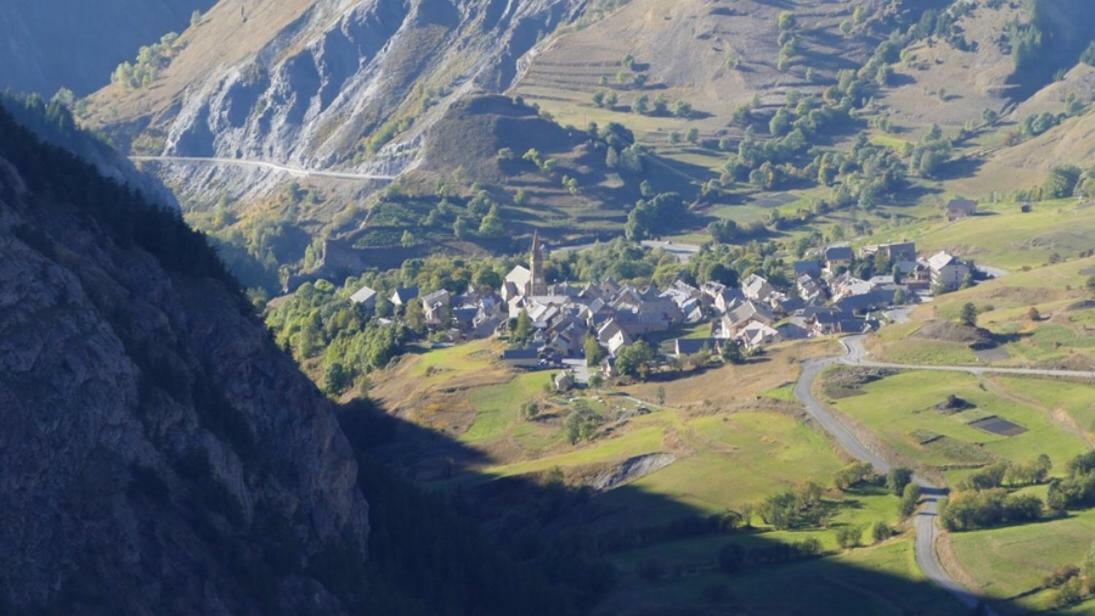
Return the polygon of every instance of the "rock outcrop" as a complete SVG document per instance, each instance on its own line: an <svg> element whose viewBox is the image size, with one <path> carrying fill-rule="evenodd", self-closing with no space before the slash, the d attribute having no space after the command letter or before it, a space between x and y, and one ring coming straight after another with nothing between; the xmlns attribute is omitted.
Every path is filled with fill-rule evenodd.
<svg viewBox="0 0 1095 616"><path fill-rule="evenodd" d="M310 168L347 168L379 174L399 173L416 162L421 134L452 103L473 90L501 91L515 79L519 60L547 33L577 18L584 4L579 0L318 0L252 10L239 0L226 0L211 11L208 24L189 31L182 38L183 48L155 89L123 92L111 88L95 96L96 119L124 140L140 132L162 146L161 153L174 156L209 156L268 160ZM234 44L216 58L209 57L208 49L231 30L236 41L250 41L245 48Z"/></svg>
<svg viewBox="0 0 1095 616"><path fill-rule="evenodd" d="M357 484L358 465L329 403L276 346L202 242L167 210L137 209L132 196L68 154L38 143L0 108L0 423L0 613L205 613L210 614L347 613L347 597L328 582L338 568L367 559L368 506Z"/></svg>

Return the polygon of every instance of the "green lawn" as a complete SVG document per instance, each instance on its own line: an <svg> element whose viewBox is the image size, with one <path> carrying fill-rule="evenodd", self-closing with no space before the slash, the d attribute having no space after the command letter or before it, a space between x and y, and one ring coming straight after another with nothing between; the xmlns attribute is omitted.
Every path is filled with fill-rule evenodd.
<svg viewBox="0 0 1095 616"><path fill-rule="evenodd" d="M794 402L796 398L794 393L795 383L789 383L779 387L771 389L763 393L764 396L781 401Z"/></svg>
<svg viewBox="0 0 1095 616"><path fill-rule="evenodd" d="M917 338L914 334L928 319L957 320L965 303L973 303L979 310L978 325L1000 336L1005 357L994 359L993 364L1005 366L1054 366L1081 367L1095 362L1095 308L1083 306L1082 301L1090 296L1083 288L1090 273L1095 270L1095 258L1085 258L1028 271L1017 271L997 280L989 281L972 288L940 296L932 303L920 307L913 313L913 322L884 327L872 338L871 347L880 358L905 363L950 364L984 364L965 344ZM1033 322L1027 314L1032 306L1042 315L1039 320Z"/></svg>

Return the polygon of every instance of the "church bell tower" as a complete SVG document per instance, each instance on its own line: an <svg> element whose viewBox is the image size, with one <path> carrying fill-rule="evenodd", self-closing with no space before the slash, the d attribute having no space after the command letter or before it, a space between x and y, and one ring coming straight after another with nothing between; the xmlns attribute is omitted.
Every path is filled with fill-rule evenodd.
<svg viewBox="0 0 1095 616"><path fill-rule="evenodd" d="M544 271L543 256L543 248L537 231L534 231L530 257L530 269L529 295L534 296L542 296L547 294L547 285Z"/></svg>

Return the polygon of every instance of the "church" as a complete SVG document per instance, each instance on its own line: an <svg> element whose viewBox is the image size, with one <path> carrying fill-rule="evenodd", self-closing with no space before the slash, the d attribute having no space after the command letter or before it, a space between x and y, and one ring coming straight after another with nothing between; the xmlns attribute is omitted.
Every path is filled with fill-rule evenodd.
<svg viewBox="0 0 1095 616"><path fill-rule="evenodd" d="M532 241L528 268L519 265L514 267L505 278L502 291L503 299L509 301L515 297L532 297L548 295L548 287L544 270L544 250L538 231L534 231Z"/></svg>

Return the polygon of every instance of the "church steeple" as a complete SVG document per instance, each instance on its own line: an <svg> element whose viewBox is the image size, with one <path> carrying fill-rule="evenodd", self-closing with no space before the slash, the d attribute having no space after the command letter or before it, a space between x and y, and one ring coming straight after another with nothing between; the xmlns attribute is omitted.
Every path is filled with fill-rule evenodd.
<svg viewBox="0 0 1095 616"><path fill-rule="evenodd" d="M534 230L530 258L530 272L529 295L534 296L540 296L548 294L543 262L543 248L538 234L538 230Z"/></svg>

